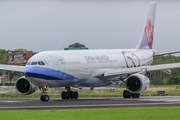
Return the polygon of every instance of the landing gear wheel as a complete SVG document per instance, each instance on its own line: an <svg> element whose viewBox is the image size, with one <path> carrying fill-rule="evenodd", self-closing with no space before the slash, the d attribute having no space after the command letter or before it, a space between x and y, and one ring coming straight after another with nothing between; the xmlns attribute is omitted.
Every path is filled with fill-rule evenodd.
<svg viewBox="0 0 180 120"><path fill-rule="evenodd" d="M44 95L41 95L40 100L43 101L44 101Z"/></svg>
<svg viewBox="0 0 180 120"><path fill-rule="evenodd" d="M78 92L76 90L75 92L71 91L70 87L66 87L64 88L68 90L65 92L64 90L61 94L61 98L64 99L78 99Z"/></svg>
<svg viewBox="0 0 180 120"><path fill-rule="evenodd" d="M69 95L72 100L74 98L74 94L73 91L70 91Z"/></svg>
<svg viewBox="0 0 180 120"><path fill-rule="evenodd" d="M74 98L77 99L78 99L78 92L77 91L73 92L74 94Z"/></svg>
<svg viewBox="0 0 180 120"><path fill-rule="evenodd" d="M61 98L64 99L66 98L66 92L64 90L61 94Z"/></svg>
<svg viewBox="0 0 180 120"><path fill-rule="evenodd" d="M41 95L40 100L46 102L50 101L49 100L49 96L47 95Z"/></svg>
<svg viewBox="0 0 180 120"><path fill-rule="evenodd" d="M123 97L126 98L127 98L126 92L128 91L124 90L123 93Z"/></svg>
<svg viewBox="0 0 180 120"><path fill-rule="evenodd" d="M47 101L45 102L49 101L49 96L47 95L44 96L44 101Z"/></svg>
<svg viewBox="0 0 180 120"><path fill-rule="evenodd" d="M139 98L140 97L140 93L138 93L137 95L136 93L136 98Z"/></svg>
<svg viewBox="0 0 180 120"><path fill-rule="evenodd" d="M136 98L136 94L132 94L132 98Z"/></svg>
<svg viewBox="0 0 180 120"><path fill-rule="evenodd" d="M123 97L126 98L131 98L131 93L129 91L125 90L123 92Z"/></svg>
<svg viewBox="0 0 180 120"><path fill-rule="evenodd" d="M41 92L41 95L40 100L46 102L48 102L50 98L48 95L45 94L47 94L48 86L40 86L39 88Z"/></svg>
<svg viewBox="0 0 180 120"><path fill-rule="evenodd" d="M67 97L64 98L69 99L69 96L68 92L65 92L65 96Z"/></svg>
<svg viewBox="0 0 180 120"><path fill-rule="evenodd" d="M132 96L132 98L139 98L140 97L140 93L136 94L131 94Z"/></svg>
<svg viewBox="0 0 180 120"><path fill-rule="evenodd" d="M140 97L140 93L137 94L133 93L128 92L130 91L124 90L123 93L123 97L126 98L131 98L132 95L132 98L139 98Z"/></svg>

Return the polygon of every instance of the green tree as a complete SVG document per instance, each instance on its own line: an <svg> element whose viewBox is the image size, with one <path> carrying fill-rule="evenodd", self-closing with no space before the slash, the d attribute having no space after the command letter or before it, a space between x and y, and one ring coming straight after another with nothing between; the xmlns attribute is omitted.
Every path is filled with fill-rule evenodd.
<svg viewBox="0 0 180 120"><path fill-rule="evenodd" d="M154 81L152 82L157 83L157 80L158 82L160 78L161 82L161 83L172 84L179 84L180 74L180 69L176 68L178 69L171 69L171 73L170 75L168 74L163 74L163 77L159 77L159 75L155 72L152 73L155 74L152 78ZM180 56L168 55L164 56L157 56L153 62L152 66L153 65L163 64L174 63L179 63L180 61Z"/></svg>
<svg viewBox="0 0 180 120"><path fill-rule="evenodd" d="M0 64L7 64L7 53L7 52L9 52L4 49L0 49Z"/></svg>
<svg viewBox="0 0 180 120"><path fill-rule="evenodd" d="M18 48L20 49L16 49L13 51L28 51L26 49Z"/></svg>

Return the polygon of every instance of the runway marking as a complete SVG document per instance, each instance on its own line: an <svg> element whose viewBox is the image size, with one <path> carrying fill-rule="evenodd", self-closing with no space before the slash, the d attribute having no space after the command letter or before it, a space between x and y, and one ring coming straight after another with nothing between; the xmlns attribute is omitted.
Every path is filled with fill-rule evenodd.
<svg viewBox="0 0 180 120"><path fill-rule="evenodd" d="M176 102L172 103L142 103L130 104L101 104L97 105L99 104L95 105L72 105L58 106L26 106L12 107L0 107L0 109L20 109L27 108L25 109L30 108L71 108L75 107L73 108L88 107L108 107L112 106L110 107L123 106L131 106L142 105L140 106L149 105L158 105L162 104L161 105L165 104L163 105L167 104L165 105L170 104L168 105L175 104L179 104L180 106L180 102Z"/></svg>

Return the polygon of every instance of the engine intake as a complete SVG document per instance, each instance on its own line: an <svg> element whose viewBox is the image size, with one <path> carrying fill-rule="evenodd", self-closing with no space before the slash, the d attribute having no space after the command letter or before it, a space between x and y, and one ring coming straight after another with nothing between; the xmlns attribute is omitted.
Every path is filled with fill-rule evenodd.
<svg viewBox="0 0 180 120"><path fill-rule="evenodd" d="M22 94L23 95L28 95L33 93L38 89L37 86L28 81L25 77L24 75L23 77L19 78L16 83L15 87L18 93Z"/></svg>
<svg viewBox="0 0 180 120"><path fill-rule="evenodd" d="M146 90L149 86L150 82L149 78L144 75L140 74L134 74L132 75L126 79L126 88L129 92L134 93L140 93Z"/></svg>

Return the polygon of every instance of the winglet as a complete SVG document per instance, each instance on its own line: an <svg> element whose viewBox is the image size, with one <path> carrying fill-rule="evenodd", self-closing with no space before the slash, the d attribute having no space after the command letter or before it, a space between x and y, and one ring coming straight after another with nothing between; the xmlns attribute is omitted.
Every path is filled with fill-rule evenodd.
<svg viewBox="0 0 180 120"><path fill-rule="evenodd" d="M154 30L155 18L156 4L155 2L151 2L150 5L149 10L144 26L140 40L137 46L136 45L136 49L152 49L153 40Z"/></svg>

